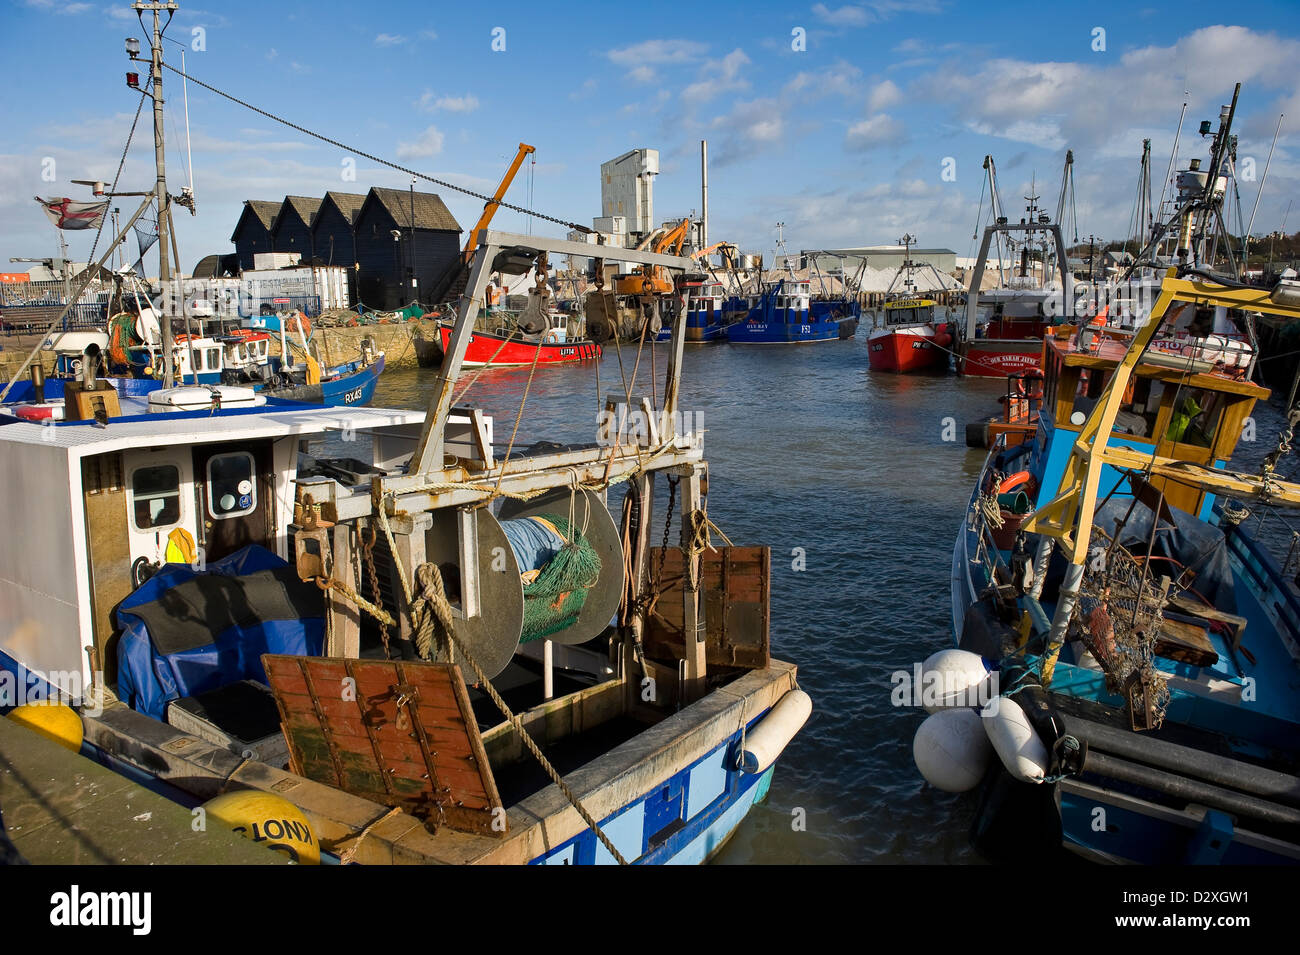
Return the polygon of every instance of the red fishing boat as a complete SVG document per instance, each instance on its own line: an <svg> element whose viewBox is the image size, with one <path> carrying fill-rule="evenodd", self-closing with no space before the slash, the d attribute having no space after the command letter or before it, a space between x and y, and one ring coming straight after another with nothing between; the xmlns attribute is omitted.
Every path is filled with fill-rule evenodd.
<svg viewBox="0 0 1300 955"><path fill-rule="evenodd" d="M868 356L872 371L907 373L933 369L946 369L954 338L952 324L935 322L936 301L919 296L916 273L921 270L910 258L910 246L916 239L908 233L898 242L905 247L904 260L887 291L885 304L877 317L876 327L868 334ZM933 274L932 288L945 290L950 282L931 265L925 265Z"/></svg>
<svg viewBox="0 0 1300 955"><path fill-rule="evenodd" d="M541 335L521 335L502 328L495 332L474 332L468 344L463 363L464 367L481 367L488 364L497 367L568 363L600 358L602 350L600 345L588 339L567 339L566 318L561 315L550 316L548 329ZM446 354L452 329L446 325L439 325L441 349Z"/></svg>
<svg viewBox="0 0 1300 955"><path fill-rule="evenodd" d="M868 335L869 364L873 371L905 373L947 367L953 336L948 322L935 324L934 317L935 302L928 299L904 299L886 303L883 310L883 323Z"/></svg>

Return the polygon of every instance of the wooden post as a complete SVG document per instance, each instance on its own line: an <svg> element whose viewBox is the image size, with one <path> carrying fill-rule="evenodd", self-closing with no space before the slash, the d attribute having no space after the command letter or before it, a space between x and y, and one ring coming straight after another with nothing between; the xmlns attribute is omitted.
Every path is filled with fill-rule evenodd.
<svg viewBox="0 0 1300 955"><path fill-rule="evenodd" d="M360 611L358 607L342 596L332 592L334 617L334 623L330 643L325 649L325 656L353 658L359 657L360 645ZM332 577L357 592L358 582L354 564L354 553L352 545L352 525L338 522L332 529Z"/></svg>
<svg viewBox="0 0 1300 955"><path fill-rule="evenodd" d="M394 561L392 567L392 590L397 607L398 636L400 640L413 642L415 637L411 619L411 608L406 599L402 583L397 579L399 562L407 577L407 586L413 586L414 570L426 561L425 533L432 525L432 515L426 512L411 516L395 516L389 519L395 545Z"/></svg>
<svg viewBox="0 0 1300 955"><path fill-rule="evenodd" d="M681 703L687 704L703 696L705 691L706 663L705 620L699 597L699 585L701 569L700 554L692 555L690 551L693 535L691 516L701 508L701 481L699 469L693 466L688 474L682 479L683 499L680 514L680 536L685 574L683 585L684 616L683 623L685 674L684 684L681 689Z"/></svg>

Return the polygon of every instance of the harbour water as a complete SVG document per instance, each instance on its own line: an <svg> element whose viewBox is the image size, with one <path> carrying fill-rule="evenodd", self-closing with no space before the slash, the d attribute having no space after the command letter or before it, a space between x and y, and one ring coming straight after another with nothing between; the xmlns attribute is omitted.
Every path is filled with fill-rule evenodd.
<svg viewBox="0 0 1300 955"><path fill-rule="evenodd" d="M911 761L911 739L918 721L915 712L890 705L891 675L945 646L951 626L947 583L954 536L983 454L964 447L964 421L993 405L1001 383L942 376L871 375L861 330L857 339L791 347L718 345L686 348L681 409L703 425L710 468L709 516L737 543L772 547L772 655L799 663L800 685L814 697L815 714L779 761L771 791L718 858L722 862L976 862L966 836L969 801L924 787ZM609 348L600 364L536 369L516 446L536 440L592 441L598 408L597 379L604 394L623 394L618 354ZM467 400L493 414L497 448L505 448L530 369L493 369L480 376ZM433 371L398 370L382 376L375 406L424 407L434 385ZM661 382L669 352L659 345L652 360ZM662 481L653 539L662 534L664 486ZM623 367L630 377L637 348L623 345ZM652 359L647 345L637 380L646 383Z"/></svg>

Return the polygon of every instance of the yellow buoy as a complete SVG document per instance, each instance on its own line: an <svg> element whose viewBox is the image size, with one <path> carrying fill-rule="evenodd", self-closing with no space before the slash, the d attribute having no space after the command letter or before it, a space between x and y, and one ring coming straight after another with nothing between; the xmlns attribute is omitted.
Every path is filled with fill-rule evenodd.
<svg viewBox="0 0 1300 955"><path fill-rule="evenodd" d="M320 857L319 843L306 817L298 807L281 797L256 790L241 790L220 795L204 804L202 808L208 816L222 823L238 834L286 855L295 862L307 865L319 865Z"/></svg>
<svg viewBox="0 0 1300 955"><path fill-rule="evenodd" d="M55 702L32 702L17 707L8 714L8 718L14 722L32 729L73 752L79 752L83 739L83 725L80 715L69 706Z"/></svg>

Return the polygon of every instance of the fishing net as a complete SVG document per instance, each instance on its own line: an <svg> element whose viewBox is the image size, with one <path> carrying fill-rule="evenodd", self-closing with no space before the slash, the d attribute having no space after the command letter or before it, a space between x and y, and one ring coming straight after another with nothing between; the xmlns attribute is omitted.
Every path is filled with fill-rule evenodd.
<svg viewBox="0 0 1300 955"><path fill-rule="evenodd" d="M524 574L524 621L520 643L546 638L573 625L583 609L589 590L597 583L601 570L601 559L587 538L565 518L555 515L541 515L532 519L546 522L564 539L564 543L547 562L537 570Z"/></svg>
<svg viewBox="0 0 1300 955"><path fill-rule="evenodd" d="M1160 637L1169 579L1157 584L1144 562L1095 526L1094 531L1106 550L1095 551L1082 580L1076 619L1077 633L1104 671L1108 691L1124 697L1135 729L1152 729L1160 727L1170 697L1165 676L1154 664L1155 648Z"/></svg>

